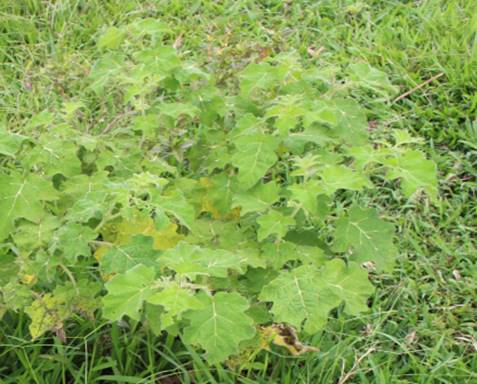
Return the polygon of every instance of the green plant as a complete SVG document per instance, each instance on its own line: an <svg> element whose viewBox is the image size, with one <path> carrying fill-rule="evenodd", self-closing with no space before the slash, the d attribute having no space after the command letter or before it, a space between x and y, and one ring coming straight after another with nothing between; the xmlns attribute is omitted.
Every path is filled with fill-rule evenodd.
<svg viewBox="0 0 477 384"><path fill-rule="evenodd" d="M0 131L0 197L2 253L0 275L3 310L24 311L31 317L30 333L35 338L50 330L64 339L64 322L76 313L93 318L100 308L104 317L116 322L127 316L133 321L144 321L156 334L164 331L206 351L209 362L219 362L241 352L252 352L267 344L271 323L284 323L310 335L319 332L326 322L330 311L344 304L344 313L354 315L367 309L366 300L374 292L367 271L391 271L397 251L393 243L394 226L380 218L376 209L349 203L351 195L399 181L404 195L414 199L422 189L437 204L436 166L418 150L416 141L407 132L396 131L392 140L370 140L366 113L350 95L356 88L384 101L396 90L382 72L362 63L350 65L344 75L331 68L303 68L294 54L283 54L247 66L238 76L235 91L226 92L217 85L214 76L180 59L173 48L162 43L169 27L152 19L139 19L124 27L107 29L98 40L98 59L92 67L84 91L89 99L65 102L61 113L42 112L18 132ZM96 105L120 111L110 123L86 128L80 123L85 113L95 114Z"/></svg>

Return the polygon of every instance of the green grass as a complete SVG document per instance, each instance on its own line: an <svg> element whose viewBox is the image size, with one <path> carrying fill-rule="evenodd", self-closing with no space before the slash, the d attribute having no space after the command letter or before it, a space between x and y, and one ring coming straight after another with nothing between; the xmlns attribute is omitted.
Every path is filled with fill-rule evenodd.
<svg viewBox="0 0 477 384"><path fill-rule="evenodd" d="M438 163L442 203L440 207L429 206L425 201L409 202L387 191L364 198L398 225L399 263L392 275L375 277L379 287L369 314L353 319L340 317L331 321L323 333L317 337L321 352L297 358L289 356L279 349L258 355L249 367L208 367L196 352L184 349L177 339L155 337L138 324L131 327L93 322L79 318L67 324L65 344L52 336L33 342L28 335L26 316L8 313L0 326L0 383L173 383L177 382L216 383L334 383L344 380L348 383L477 383L477 235L476 177L477 155L477 3L464 0L390 1L208 1L60 0L56 1L24 0L0 0L0 123L17 130L35 115L39 125L42 111L61 111L64 101L82 101L87 107L82 118L86 127L103 128L121 112L110 100L99 100L85 90L82 80L96 57L95 39L106 26L122 24L139 17L160 17L173 28L172 43L181 35L182 43L179 49L183 58L192 58L219 75L224 86L234 86L234 74L248 63L264 55L293 50L298 51L308 66L328 64L343 67L352 62L365 61L384 71L403 93L439 73L444 75L400 101L384 103L362 93L355 96L373 110L376 129L385 134L392 128L407 128L425 139L428 155ZM322 51L317 57L309 53L321 47Z"/></svg>

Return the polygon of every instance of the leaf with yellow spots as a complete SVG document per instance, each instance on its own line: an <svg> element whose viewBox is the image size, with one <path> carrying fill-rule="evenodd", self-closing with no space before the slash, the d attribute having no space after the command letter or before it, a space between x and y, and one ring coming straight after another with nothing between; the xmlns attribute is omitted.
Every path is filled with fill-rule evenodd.
<svg viewBox="0 0 477 384"><path fill-rule="evenodd" d="M70 315L70 311L65 307L64 302L51 294L45 294L44 296L38 298L28 307L25 310L31 319L31 323L29 327L30 333L33 338L34 339L40 336L48 330L60 331L63 327L63 321Z"/></svg>
<svg viewBox="0 0 477 384"><path fill-rule="evenodd" d="M152 218L147 216L138 217L133 220L125 220L115 225L115 228L110 227L106 228L107 237L103 234L104 239L109 242L119 245L123 245L131 241L132 237L139 235L148 236L153 238L153 248L156 250L166 250L175 246L178 242L185 237L177 232L178 227L175 223L170 223L159 230L156 228L156 224ZM99 260L105 252L104 246L102 246L96 250L95 257ZM106 250L110 247L106 246Z"/></svg>
<svg viewBox="0 0 477 384"><path fill-rule="evenodd" d="M232 198L238 187L235 179L223 174L215 175L211 177L205 177L200 179L200 184L202 188L202 198L201 211L211 213L212 217L216 219L223 219L236 218L239 212L236 210L232 210Z"/></svg>

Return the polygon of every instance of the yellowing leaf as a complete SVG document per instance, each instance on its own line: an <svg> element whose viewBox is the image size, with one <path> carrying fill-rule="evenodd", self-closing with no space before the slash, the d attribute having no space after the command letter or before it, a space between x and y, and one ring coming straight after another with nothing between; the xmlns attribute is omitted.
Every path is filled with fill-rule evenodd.
<svg viewBox="0 0 477 384"><path fill-rule="evenodd" d="M166 250L175 246L178 242L184 238L184 236L177 233L178 225L171 223L161 230L157 230L153 219L149 217L139 217L131 221L125 220L116 225L116 234L113 242L118 245L122 245L125 244L131 240L133 236L140 235L148 236L153 238L153 248L157 250Z"/></svg>
<svg viewBox="0 0 477 384"><path fill-rule="evenodd" d="M70 314L62 301L50 294L47 294L42 297L36 299L30 306L25 309L25 311L29 316L31 320L31 323L29 327L30 333L33 338L34 339L40 336L49 330L59 330L63 328L63 322L68 316Z"/></svg>
<svg viewBox="0 0 477 384"><path fill-rule="evenodd" d="M152 236L154 240L153 247L158 250L166 250L174 247L185 237L177 232L178 225L172 223L165 228L157 232Z"/></svg>
<svg viewBox="0 0 477 384"><path fill-rule="evenodd" d="M259 331L260 339L260 346L262 349L269 350L269 346L270 342L276 345L284 347L293 355L296 356L311 352L319 352L318 348L303 344L299 340L295 330L293 327L280 324L274 324L264 327L260 327Z"/></svg>

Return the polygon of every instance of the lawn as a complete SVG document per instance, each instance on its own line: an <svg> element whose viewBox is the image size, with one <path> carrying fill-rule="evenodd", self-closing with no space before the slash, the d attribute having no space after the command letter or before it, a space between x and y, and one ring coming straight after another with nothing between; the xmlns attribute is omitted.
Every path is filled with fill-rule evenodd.
<svg viewBox="0 0 477 384"><path fill-rule="evenodd" d="M351 88L348 95L366 109L369 133L374 143L391 140L395 131L408 131L415 141L413 145L437 166L439 197L434 200L422 193L409 198L399 188L399 182L376 179L377 189L337 192L336 212L353 203L375 208L379 215L396 226L397 259L393 269L372 273L372 280L377 289L368 301L369 309L353 316L343 314L341 307L331 312L324 330L301 340L320 349L295 357L278 345L224 364L209 364L200 349L185 345L171 333L166 336L136 320L105 321L92 306L92 316L72 315L63 328L45 332L32 339L29 329L30 317L20 309L25 296L19 287L33 287L41 293L43 266L51 262L43 256L25 256L39 261L21 269L21 284L9 290L11 275L17 273L11 254L24 258L20 244L31 244L32 232L19 231L0 245L0 383L430 383L477 383L477 374L477 64L477 2L465 0L389 1L304 1L264 1L56 0L0 0L0 131L29 136L74 155L80 149L81 165L64 157L50 157L51 181L58 187L76 167L84 174L93 174L87 155L112 137L120 137L131 124L131 108L118 100L116 91L98 93L103 77L94 64L116 44L119 29L135 21L151 18L164 23L164 43L173 46L181 60L195 63L197 69L215 75L218 88L233 92L237 89L239 75L250 63L262 63L281 54L296 54L304 69L323 68L323 73L337 73L337 87L351 64L367 64L387 75L390 84L382 95L371 88ZM17 165L9 152L14 144L0 138L0 173L10 173ZM184 153L196 153L184 141L168 142L180 170L192 165L181 162ZM59 121L73 132L70 141L51 142ZM138 153L123 159L119 148L115 166L125 175ZM63 280L76 282L69 266L59 263L55 270ZM32 150L26 161L33 170L44 159ZM140 97L130 97L138 111L148 102ZM93 162L109 165L110 159L98 155ZM76 216L86 215L90 206L76 208ZM22 151L28 155L28 143L22 141ZM170 170L163 164L155 166L162 172ZM106 224L101 220L94 228L101 228ZM105 68L109 70L115 62L109 61ZM78 146L72 142L81 136Z"/></svg>

